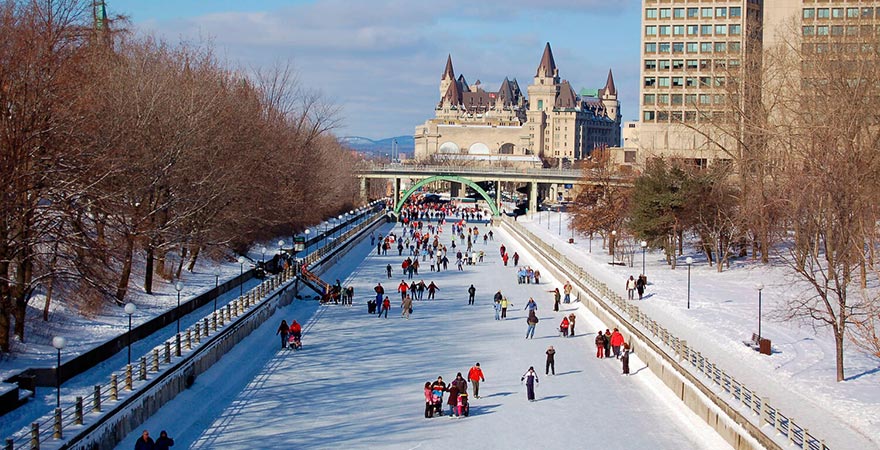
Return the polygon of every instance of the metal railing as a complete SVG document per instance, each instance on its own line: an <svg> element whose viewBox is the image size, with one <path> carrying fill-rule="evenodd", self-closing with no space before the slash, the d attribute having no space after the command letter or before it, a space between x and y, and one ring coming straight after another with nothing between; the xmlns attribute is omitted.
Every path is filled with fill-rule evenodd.
<svg viewBox="0 0 880 450"><path fill-rule="evenodd" d="M423 173L433 175L447 173L498 175L523 175L541 177L559 177L579 179L584 175L580 169L552 169L498 167L476 166L451 166L417 165L385 164L365 163L355 166L355 173L378 172L394 172Z"/></svg>
<svg viewBox="0 0 880 450"><path fill-rule="evenodd" d="M39 449L42 443L63 439L65 429L70 426L83 425L90 415L100 414L106 407L129 397L142 385L147 382L150 375L159 373L190 355L191 351L210 341L238 318L260 305L266 296L296 277L294 265L276 275L269 277L243 295L205 317L180 333L180 340L176 334L136 360L135 364L128 364L120 370L112 373L106 383L94 386L92 391L76 396L74 403L55 409L53 413L45 415L5 440L3 450ZM310 266L357 234L362 230L375 224L376 220L385 216L384 211L378 211L324 246L299 259L299 264Z"/></svg>
<svg viewBox="0 0 880 450"><path fill-rule="evenodd" d="M611 312L607 301L617 309L613 312L627 317L631 323L638 325L663 344L677 356L678 360L685 363L682 367L688 367L735 400L736 405L725 401L730 407L740 405L754 414L750 421L771 440L775 440L764 431L763 426L769 425L792 446L807 450L830 450L824 441L812 434L804 427L772 405L753 390L744 385L692 347L684 340L674 335L639 309L637 305L628 302L615 291L585 271L578 265L522 225L504 216L503 221L509 228L546 254L574 280L580 281L603 308ZM668 359L673 359L670 355L666 354Z"/></svg>

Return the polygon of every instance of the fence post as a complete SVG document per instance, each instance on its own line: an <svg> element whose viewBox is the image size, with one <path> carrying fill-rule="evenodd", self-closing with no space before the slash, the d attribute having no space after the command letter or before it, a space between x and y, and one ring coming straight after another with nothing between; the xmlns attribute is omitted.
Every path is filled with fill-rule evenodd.
<svg viewBox="0 0 880 450"><path fill-rule="evenodd" d="M165 340L164 345L165 352L164 357L164 361L166 364L170 364L171 360L171 347L169 342Z"/></svg>
<svg viewBox="0 0 880 450"><path fill-rule="evenodd" d="M54 413L54 426L53 439L62 439L62 412L61 408L55 408Z"/></svg>
<svg viewBox="0 0 880 450"><path fill-rule="evenodd" d="M186 329L186 348L187 350L191 350L192 346L192 333L190 329Z"/></svg>
<svg viewBox="0 0 880 450"><path fill-rule="evenodd" d="M93 412L101 412L101 385L94 385L93 404Z"/></svg>
<svg viewBox="0 0 880 450"><path fill-rule="evenodd" d="M142 356L140 360L140 365L139 369L140 375L139 379L142 380L146 380L147 378L147 361L145 356Z"/></svg>
<svg viewBox="0 0 880 450"><path fill-rule="evenodd" d="M31 425L31 443L30 448L33 450L39 450L40 446L40 442L39 423L33 422Z"/></svg>
<svg viewBox="0 0 880 450"><path fill-rule="evenodd" d="M6 438L5 443L4 450L13 450L14 446L14 443L13 439L9 438Z"/></svg>
<svg viewBox="0 0 880 450"><path fill-rule="evenodd" d="M760 398L761 404L759 416L759 427L763 425L768 422L768 418L769 412L767 406L768 397L765 396Z"/></svg>
<svg viewBox="0 0 880 450"><path fill-rule="evenodd" d="M807 429L806 428L802 428L802 449L807 450L811 449L810 448L809 441L809 434Z"/></svg>
<svg viewBox="0 0 880 450"><path fill-rule="evenodd" d="M212 314L212 331L216 331L218 322L217 319L217 314L215 310ZM206 328L206 334L207 332L207 326Z"/></svg>
<svg viewBox="0 0 880 450"><path fill-rule="evenodd" d="M133 365L129 364L126 366L125 379L125 389L131 392L132 388L132 366Z"/></svg>
<svg viewBox="0 0 880 450"><path fill-rule="evenodd" d="M117 374L113 373L115 374L111 374L110 398L110 399L114 401L118 400L118 381Z"/></svg>
<svg viewBox="0 0 880 450"><path fill-rule="evenodd" d="M159 371L159 349L155 348L152 351L152 369L155 373Z"/></svg>
<svg viewBox="0 0 880 450"><path fill-rule="evenodd" d="M194 335L196 345L197 344L199 344L201 339L201 323L196 321Z"/></svg>
<svg viewBox="0 0 880 450"><path fill-rule="evenodd" d="M204 318L203 321L203 329L204 337L207 337L208 335L209 326L209 322L208 318Z"/></svg>
<svg viewBox="0 0 880 450"><path fill-rule="evenodd" d="M74 423L78 425L83 425L83 396L77 396L75 406L75 418Z"/></svg>

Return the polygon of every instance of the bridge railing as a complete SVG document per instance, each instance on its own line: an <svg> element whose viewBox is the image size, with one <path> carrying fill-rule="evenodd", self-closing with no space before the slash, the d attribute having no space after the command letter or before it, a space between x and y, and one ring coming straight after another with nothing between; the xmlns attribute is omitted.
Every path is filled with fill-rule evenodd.
<svg viewBox="0 0 880 450"><path fill-rule="evenodd" d="M356 166L355 170L359 173L374 172L397 172L435 174L450 173L465 174L506 175L549 176L579 178L583 175L583 171L578 169L548 169L526 168L498 167L445 166L431 165L413 165L364 163Z"/></svg>

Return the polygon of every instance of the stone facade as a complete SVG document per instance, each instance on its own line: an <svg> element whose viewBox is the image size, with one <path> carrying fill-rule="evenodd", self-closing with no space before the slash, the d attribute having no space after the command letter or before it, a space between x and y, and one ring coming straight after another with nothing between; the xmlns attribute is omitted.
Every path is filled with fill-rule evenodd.
<svg viewBox="0 0 880 450"><path fill-rule="evenodd" d="M566 159L570 161L587 158L594 148L619 145L621 117L617 91L610 70L605 87L592 96L576 94L567 80L561 80L548 42L531 85L527 86L528 98L523 94L516 79L505 78L497 92L488 92L483 89L479 80L470 86L462 74L456 79L450 55L439 85L441 99L435 110L435 117L415 128L415 159L422 161L434 159L468 161L487 161L539 166L544 165L546 159Z"/></svg>

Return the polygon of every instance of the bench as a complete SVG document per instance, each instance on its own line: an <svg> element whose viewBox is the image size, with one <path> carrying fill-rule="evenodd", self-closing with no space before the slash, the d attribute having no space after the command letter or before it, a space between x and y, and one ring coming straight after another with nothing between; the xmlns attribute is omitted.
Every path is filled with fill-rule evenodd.
<svg viewBox="0 0 880 450"><path fill-rule="evenodd" d="M766 355L770 355L772 353L770 340L762 337L759 337L757 333L753 333L750 340L742 341L746 346L748 346L754 350Z"/></svg>

